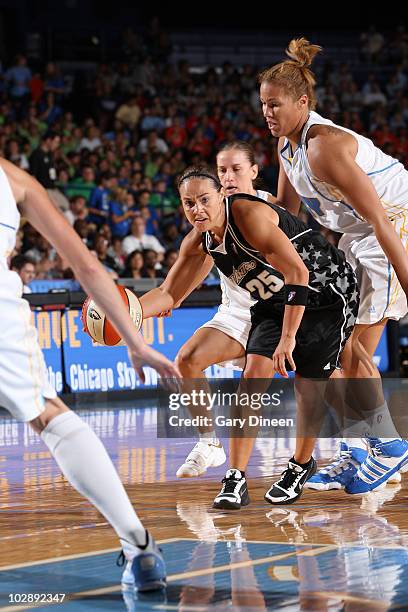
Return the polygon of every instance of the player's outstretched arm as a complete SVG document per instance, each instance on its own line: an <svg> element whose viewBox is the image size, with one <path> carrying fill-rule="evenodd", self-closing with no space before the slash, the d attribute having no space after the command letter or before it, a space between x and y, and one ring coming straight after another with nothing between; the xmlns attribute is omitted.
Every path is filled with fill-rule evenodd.
<svg viewBox="0 0 408 612"><path fill-rule="evenodd" d="M318 134L309 139L308 156L312 172L319 179L324 181L337 188L341 193L346 201L353 206L357 213L372 225L377 238L381 246L395 270L404 292L408 295L408 256L400 239L387 216L372 182L355 161L357 147L355 139L348 134L338 136L335 131L325 132L320 130Z"/></svg>
<svg viewBox="0 0 408 612"><path fill-rule="evenodd" d="M95 256L93 256L59 210L55 208L44 188L32 176L5 160L1 159L0 164L7 176L15 199L23 216L44 236L69 263L81 285L93 298L104 311L128 346L131 358L140 376L141 374L140 363L147 363L156 369L164 377L178 376L178 370L169 360L146 345L141 335L135 328L127 310L111 278Z"/></svg>
<svg viewBox="0 0 408 612"><path fill-rule="evenodd" d="M201 244L201 234L193 229L184 239L181 245L178 259L172 267L162 285L144 294L140 299L143 309L144 318L156 316L165 311L177 308L184 299L198 286L199 286L208 275L213 265L213 259L205 253Z"/></svg>

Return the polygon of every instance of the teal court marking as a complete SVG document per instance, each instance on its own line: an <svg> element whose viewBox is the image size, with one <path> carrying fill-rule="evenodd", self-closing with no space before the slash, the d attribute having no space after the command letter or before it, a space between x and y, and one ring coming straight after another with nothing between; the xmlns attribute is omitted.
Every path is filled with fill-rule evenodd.
<svg viewBox="0 0 408 612"><path fill-rule="evenodd" d="M84 612L91 609L106 610L177 610L181 603L184 610L216 610L218 606L229 604L229 610L243 605L249 596L268 610L283 609L287 606L297 604L302 596L319 601L348 601L358 603L362 606L388 605L394 609L408 604L408 549L401 546L365 546L356 542L339 547L333 544L293 544L277 542L251 541L247 542L229 541L208 542L176 538L161 542L168 569L168 587L166 592L136 600L132 593L122 594L119 583L121 571L115 564L118 549L114 549L35 562L12 565L0 569L0 612L10 612L33 609ZM10 603L8 593L46 593L67 593L67 600L61 604L40 605Z"/></svg>

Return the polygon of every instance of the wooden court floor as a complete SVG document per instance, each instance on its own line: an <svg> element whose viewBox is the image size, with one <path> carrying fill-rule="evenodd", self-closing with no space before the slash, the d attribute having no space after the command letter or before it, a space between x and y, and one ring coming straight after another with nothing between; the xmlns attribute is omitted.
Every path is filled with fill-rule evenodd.
<svg viewBox="0 0 408 612"><path fill-rule="evenodd" d="M102 438L115 462L132 501L144 523L161 543L169 572L169 587L161 599L139 600L120 591L120 570L115 564L119 543L105 519L63 481L45 446L22 425L0 416L0 610L18 610L36 607L34 603L18 603L9 594L28 593L67 593L64 603L43 603L38 609L99 610L329 610L408 610L408 475L401 482L365 496L350 496L341 491L323 492L306 491L296 505L272 507L263 500L264 492L282 468L290 453L291 440L258 440L249 469L250 506L237 512L212 510L212 500L219 490L223 467L214 470L201 479L176 481L174 473L191 446L190 440L156 440L155 435L154 407L144 410L120 408L87 412L85 417ZM322 441L315 455L323 463L333 452L333 441Z"/></svg>

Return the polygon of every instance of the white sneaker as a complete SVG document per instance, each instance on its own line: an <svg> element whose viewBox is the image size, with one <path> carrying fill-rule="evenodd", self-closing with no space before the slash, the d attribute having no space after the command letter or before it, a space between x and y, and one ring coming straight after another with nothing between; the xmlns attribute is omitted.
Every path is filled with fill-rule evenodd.
<svg viewBox="0 0 408 612"><path fill-rule="evenodd" d="M226 459L225 452L221 443L215 444L204 439L200 439L187 457L184 463L178 470L176 474L177 478L186 478L197 477L205 473L208 467L217 467L225 463Z"/></svg>

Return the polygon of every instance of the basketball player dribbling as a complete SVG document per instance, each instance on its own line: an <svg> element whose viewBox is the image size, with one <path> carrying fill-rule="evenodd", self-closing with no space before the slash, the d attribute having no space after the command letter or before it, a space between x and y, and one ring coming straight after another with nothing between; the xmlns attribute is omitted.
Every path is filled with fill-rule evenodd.
<svg viewBox="0 0 408 612"><path fill-rule="evenodd" d="M79 282L105 312L127 344L130 358L139 376L143 378L142 363L149 364L164 377L180 377L177 368L163 356L147 346L133 324L126 308L112 280L97 259L91 254L63 216L53 205L44 189L33 177L4 159L0 159L0 305L2 320L0 336L0 405L6 408L16 420L27 422L39 434L70 484L103 514L115 530L120 540L127 565L125 572L125 580L142 591L162 588L165 584L165 568L162 556L153 539L143 526L133 508L116 471L103 445L92 429L62 402L48 383L43 356L37 340L37 333L31 321L31 312L27 301L22 298L22 283L18 275L9 269L7 258L13 250L21 214L43 235L70 264Z"/></svg>
<svg viewBox="0 0 408 612"><path fill-rule="evenodd" d="M251 294L254 304L251 308L251 324L246 349L246 360L241 382L246 388L258 379L270 379L276 372L288 377L286 366L296 371L297 404L299 420L306 414L315 413L314 379L327 380L338 364L342 349L353 328L358 306L357 280L343 253L327 242L320 232L314 232L298 219L280 207L248 194L237 194L224 198L221 184L216 174L207 167L190 167L181 175L178 184L184 211L193 229L182 242L179 257L161 286L144 295L142 301L145 318L175 307L192 288L191 281L197 270L208 265L209 257L230 281ZM295 453L279 481L264 496L271 503L292 503L301 495L304 484L317 468L312 453L317 432L297 438ZM215 508L238 509L250 503L245 472L253 447L254 437L236 437L232 432L230 443L230 467L225 476L222 489L213 502Z"/></svg>
<svg viewBox="0 0 408 612"><path fill-rule="evenodd" d="M406 222L408 217L408 173L399 161L382 152L368 139L350 130L334 124L315 112L315 78L309 67L321 48L302 38L290 42L287 52L289 59L263 71L259 77L262 110L271 134L277 138L280 166L277 198L280 204L289 205L291 212L301 199L317 222L328 228L343 234L339 245L356 272L361 296L357 324L343 353L341 362L343 374L348 379L377 377L380 388L380 375L375 366L370 371L359 357L360 346L372 357L388 319L398 320L407 313L408 267ZM354 438L342 444L332 463L310 479L306 486L318 489L344 488L349 493L363 493L374 489L408 467L408 442L400 439L392 423L382 392L380 404L370 407L372 421L382 421L388 430L395 434L395 438L368 437L367 445Z"/></svg>
<svg viewBox="0 0 408 612"><path fill-rule="evenodd" d="M220 276L222 295L222 302L217 312L211 320L202 325L180 349L176 358L176 362L185 380L192 379L197 383L200 378L204 377L204 370L214 364L226 364L243 368L245 361L245 350L251 325L250 307L255 303L249 293L241 288L224 275L222 271L218 270ZM248 142L236 140L228 143L221 147L216 157L218 177L222 186L224 195L229 196L239 193L248 193L269 202L277 200L270 193L253 187L259 170L255 160L253 147ZM203 426L200 430L200 439L177 471L177 477L198 477L210 467L215 467L224 463L226 459L225 452L213 428ZM207 266L203 266L199 272L200 276L192 279L195 285L205 279L214 263L210 258ZM204 413L208 415L208 411L204 408ZM144 307L143 296L141 302Z"/></svg>

